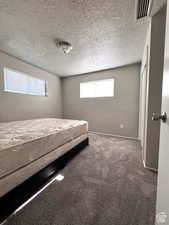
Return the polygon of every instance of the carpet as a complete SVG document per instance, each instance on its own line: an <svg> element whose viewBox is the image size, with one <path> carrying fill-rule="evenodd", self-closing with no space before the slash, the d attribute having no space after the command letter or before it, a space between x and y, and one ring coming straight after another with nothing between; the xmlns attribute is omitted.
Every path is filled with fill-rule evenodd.
<svg viewBox="0 0 169 225"><path fill-rule="evenodd" d="M79 154L60 172L65 178L61 181L56 181L49 186L24 208L7 221L6 225L154 225L155 212L156 192L157 174L144 168L142 163L140 143L136 141L101 135L89 134L89 145Z"/></svg>

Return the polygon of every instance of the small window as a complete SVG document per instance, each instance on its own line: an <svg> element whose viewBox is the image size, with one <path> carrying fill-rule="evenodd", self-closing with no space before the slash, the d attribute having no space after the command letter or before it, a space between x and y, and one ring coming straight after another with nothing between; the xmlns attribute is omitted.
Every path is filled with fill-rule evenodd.
<svg viewBox="0 0 169 225"><path fill-rule="evenodd" d="M20 72L11 70L12 69L4 68L4 90L10 92L26 94L41 96L47 96L47 82L44 80L38 79L28 75L24 74Z"/></svg>
<svg viewBox="0 0 169 225"><path fill-rule="evenodd" d="M80 98L88 98L105 97L113 97L114 95L114 79L105 79L107 80L102 80L92 81L80 83Z"/></svg>

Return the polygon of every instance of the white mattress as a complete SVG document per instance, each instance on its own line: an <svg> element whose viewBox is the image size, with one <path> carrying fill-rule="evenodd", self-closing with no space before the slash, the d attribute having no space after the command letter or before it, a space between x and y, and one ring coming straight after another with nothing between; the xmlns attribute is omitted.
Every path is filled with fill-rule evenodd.
<svg viewBox="0 0 169 225"><path fill-rule="evenodd" d="M18 121L6 123L0 123L0 178L2 178L29 164L61 146L84 134L86 134L88 130L88 125L86 121L69 120L50 118L46 118L44 119L38 119L32 120Z"/></svg>
<svg viewBox="0 0 169 225"><path fill-rule="evenodd" d="M61 146L47 154L21 168L10 174L2 178L0 178L0 197L1 197L7 193L12 189L22 183L27 179L45 167L50 164L54 160L58 158L67 152L74 147L87 138L88 138L88 134L86 133Z"/></svg>

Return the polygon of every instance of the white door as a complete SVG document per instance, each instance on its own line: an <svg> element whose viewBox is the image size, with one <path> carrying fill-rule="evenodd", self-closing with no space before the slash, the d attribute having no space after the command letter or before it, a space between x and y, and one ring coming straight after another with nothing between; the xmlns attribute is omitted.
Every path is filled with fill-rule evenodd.
<svg viewBox="0 0 169 225"><path fill-rule="evenodd" d="M140 124L140 136L141 144L143 151L143 161L146 162L146 144L147 138L146 140L147 134L147 114L148 114L147 110L148 92L148 45L146 48L146 62L143 69L141 76L140 89Z"/></svg>
<svg viewBox="0 0 169 225"><path fill-rule="evenodd" d="M169 225L169 118L168 118L166 122L167 123L161 122L160 144L159 155L159 167L158 178L157 205L157 209L156 224L160 224ZM166 112L168 116L169 117L169 0L167 0L167 14L166 27L165 48L164 68L163 83L162 104L162 112Z"/></svg>
<svg viewBox="0 0 169 225"><path fill-rule="evenodd" d="M140 136L142 148L144 148L144 131L145 114L146 98L146 77L147 73L146 64L141 75L141 102L140 100L141 106L141 111L140 126L141 126L140 128L141 132L140 130Z"/></svg>

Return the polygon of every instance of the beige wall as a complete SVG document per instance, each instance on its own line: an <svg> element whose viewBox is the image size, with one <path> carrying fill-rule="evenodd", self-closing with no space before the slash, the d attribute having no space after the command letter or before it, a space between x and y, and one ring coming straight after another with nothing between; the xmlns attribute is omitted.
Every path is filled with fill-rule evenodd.
<svg viewBox="0 0 169 225"><path fill-rule="evenodd" d="M115 69L99 72L92 73L79 76L75 76L62 79L63 109L64 114L64 118L87 120L89 123L89 130L91 131L107 133L117 135L132 137L138 138L138 122L139 100L139 82L140 64L135 64ZM80 99L80 82L102 79L106 79L109 78L115 78L115 95L112 99L111 97L105 98L92 98ZM120 124L124 124L124 128L120 128Z"/></svg>
<svg viewBox="0 0 169 225"><path fill-rule="evenodd" d="M61 82L60 78L55 75L51 74L40 69L15 58L4 53L0 52L0 122L10 121L15 120L19 120L36 118L43 117L61 117L62 115L61 89ZM3 91L3 67L8 67L12 69L17 70L21 72L26 73L38 78L44 79L48 81L48 97L34 96L32 95L18 94L6 92Z"/></svg>

